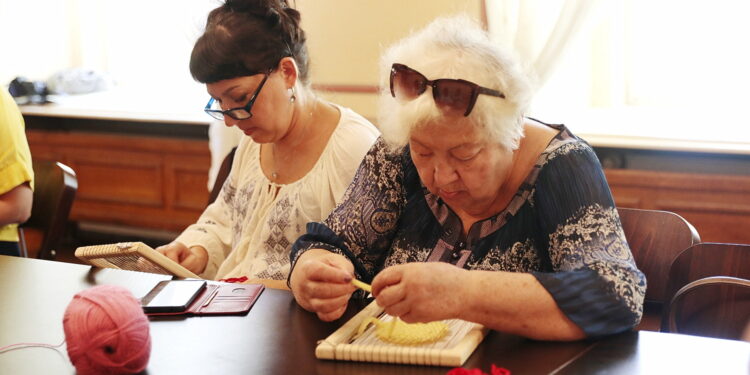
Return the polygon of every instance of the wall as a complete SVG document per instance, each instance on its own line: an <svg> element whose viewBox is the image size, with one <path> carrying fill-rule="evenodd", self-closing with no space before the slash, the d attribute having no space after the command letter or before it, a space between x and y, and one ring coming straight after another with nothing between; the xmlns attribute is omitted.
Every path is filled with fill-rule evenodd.
<svg viewBox="0 0 750 375"><path fill-rule="evenodd" d="M297 7L302 15L302 24L307 33L311 60L311 80L316 87L330 90L320 90L318 94L332 101L352 108L368 118L374 119L376 114L376 90L378 83L379 69L378 65L380 53L394 42L425 26L436 17L463 14L482 22L483 14L483 0L464 1L446 0L415 1L393 0L371 0L351 1L329 0L297 0Z"/></svg>
<svg viewBox="0 0 750 375"><path fill-rule="evenodd" d="M162 89L155 93L161 96L198 96L205 101L206 95L202 85L194 82L188 73L188 62L193 43L200 34L208 11L219 4L221 0L132 0L125 3L95 0L36 0L32 1L0 0L0 34L12 36L4 41L4 49L11 58L6 58L0 66L0 85L7 85L15 76L24 76L32 80L46 80L53 74L68 68L80 67L107 73L120 88L140 93L128 101L136 108L143 95L153 90L143 90L156 84ZM383 49L395 41L424 26L437 17L462 13L483 23L483 0L423 0L419 1L371 0L346 1L338 0L290 0L302 12L302 24L307 33L311 60L312 80L321 95L330 100L352 108L371 119L375 119L379 56Z"/></svg>

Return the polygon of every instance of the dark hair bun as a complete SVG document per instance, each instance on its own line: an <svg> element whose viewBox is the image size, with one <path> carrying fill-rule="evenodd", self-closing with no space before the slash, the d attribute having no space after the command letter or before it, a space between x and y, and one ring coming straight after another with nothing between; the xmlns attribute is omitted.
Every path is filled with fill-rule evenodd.
<svg viewBox="0 0 750 375"><path fill-rule="evenodd" d="M279 32L283 37L284 41L291 45L296 44L302 39L300 25L300 14L296 9L290 8L285 0L227 0L222 7L232 12L244 13L264 21L270 28Z"/></svg>
<svg viewBox="0 0 750 375"><path fill-rule="evenodd" d="M287 7L286 2L278 0L226 0L223 6L231 10L241 12L256 12L263 11L267 9L279 6Z"/></svg>
<svg viewBox="0 0 750 375"><path fill-rule="evenodd" d="M256 17L270 21L270 23L278 23L280 18L279 13L288 7L285 1L275 0L226 0L223 7L230 11L237 12L247 13Z"/></svg>
<svg viewBox="0 0 750 375"><path fill-rule="evenodd" d="M290 8L285 0L226 0L224 4L210 12L204 34L197 41L191 56L190 70L194 78L201 82L214 82L219 80L258 73L274 67L281 58L290 56L295 59L299 68L300 79L304 82L308 82L308 57L305 34L300 25L301 15L296 9Z"/></svg>

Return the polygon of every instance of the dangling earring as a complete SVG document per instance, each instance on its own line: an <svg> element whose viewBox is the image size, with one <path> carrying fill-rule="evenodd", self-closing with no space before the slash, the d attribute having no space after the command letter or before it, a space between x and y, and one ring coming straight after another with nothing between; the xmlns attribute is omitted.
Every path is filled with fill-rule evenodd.
<svg viewBox="0 0 750 375"><path fill-rule="evenodd" d="M296 88L292 87L289 89L291 90L290 103L294 103L296 99L295 89Z"/></svg>

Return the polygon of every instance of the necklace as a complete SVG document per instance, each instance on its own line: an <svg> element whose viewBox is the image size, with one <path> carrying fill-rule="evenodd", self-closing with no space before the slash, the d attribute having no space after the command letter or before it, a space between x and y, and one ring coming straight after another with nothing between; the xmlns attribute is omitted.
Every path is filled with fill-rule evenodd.
<svg viewBox="0 0 750 375"><path fill-rule="evenodd" d="M271 173L271 181L275 182L278 178L278 174L276 170L277 167L275 153L275 145L271 143L271 150L273 165L273 170Z"/></svg>
<svg viewBox="0 0 750 375"><path fill-rule="evenodd" d="M278 164L275 151L276 147L276 143L270 143L271 154L271 158L273 167L269 177L272 182L277 182L279 177L278 170ZM318 99L315 99L314 104L309 113L309 122L312 122L314 110L317 108L318 103Z"/></svg>

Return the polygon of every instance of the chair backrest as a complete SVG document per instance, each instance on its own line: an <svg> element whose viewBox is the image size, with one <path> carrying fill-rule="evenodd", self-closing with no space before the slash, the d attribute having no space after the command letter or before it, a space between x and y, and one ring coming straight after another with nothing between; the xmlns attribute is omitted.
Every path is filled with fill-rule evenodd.
<svg viewBox="0 0 750 375"><path fill-rule="evenodd" d="M624 232L637 266L645 274L647 281L646 301L662 303L669 302L665 297L665 293L669 270L672 262L678 254L692 245L700 242L700 237L694 227L682 217L672 212L665 211L625 208L617 208Z"/></svg>
<svg viewBox="0 0 750 375"><path fill-rule="evenodd" d="M224 159L217 174L214 184L210 192L208 203L209 205L214 202L220 192L223 185L231 170L232 165L234 157L237 147L233 147Z"/></svg>
<svg viewBox="0 0 750 375"><path fill-rule="evenodd" d="M694 281L715 276L731 277L745 279L750 279L750 245L738 244L710 243L701 243L690 247L681 253L674 261L668 273L669 277L665 296L671 301L679 290ZM717 325L710 326L705 323L695 323L691 325L693 332L703 332L707 335L722 334L724 327L744 327L750 317L749 305L745 305L744 316L735 316L731 309L717 313L716 318L711 318ZM702 307L703 302L716 304L742 300L735 295L740 292L729 292L730 288L737 291L737 287L725 287L700 288L711 291L699 293L702 300L683 298L682 306L700 303ZM665 309L662 317L661 326L662 331L669 331L668 317L669 309ZM736 333L737 337L741 334L742 328L739 328ZM694 307L686 307L693 311Z"/></svg>
<svg viewBox="0 0 750 375"><path fill-rule="evenodd" d="M670 332L728 339L742 339L743 331L750 320L750 279L722 276L711 276L692 281L678 290L664 312L666 331Z"/></svg>
<svg viewBox="0 0 750 375"><path fill-rule="evenodd" d="M21 241L21 254L42 259L54 259L55 250L59 245L64 233L70 211L78 186L76 174L70 167L58 162L34 160L33 165L35 177L32 212L29 220L20 226L22 236L24 229L35 229L42 232L41 244L36 254L29 254L30 249L26 249L26 241Z"/></svg>

